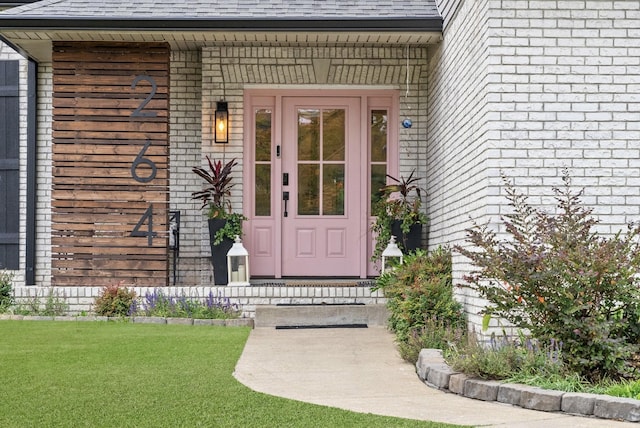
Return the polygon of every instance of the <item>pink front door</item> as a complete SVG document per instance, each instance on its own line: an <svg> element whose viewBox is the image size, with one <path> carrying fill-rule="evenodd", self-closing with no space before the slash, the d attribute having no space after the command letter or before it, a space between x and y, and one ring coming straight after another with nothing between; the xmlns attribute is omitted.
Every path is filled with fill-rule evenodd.
<svg viewBox="0 0 640 428"><path fill-rule="evenodd" d="M244 243L249 251L252 277L367 277L379 273L370 261L374 239L370 230L372 204L380 187L385 184L385 174L397 174L398 92L390 90L277 90L253 89L245 91L245 143L243 157L243 212L249 219L244 225Z"/></svg>
<svg viewBox="0 0 640 428"><path fill-rule="evenodd" d="M360 98L287 97L283 99L282 179L281 184L283 198L281 255L282 254L282 276L360 276L362 257L366 250L366 243L362 235L362 195L360 189L360 180L362 164L360 157Z"/></svg>

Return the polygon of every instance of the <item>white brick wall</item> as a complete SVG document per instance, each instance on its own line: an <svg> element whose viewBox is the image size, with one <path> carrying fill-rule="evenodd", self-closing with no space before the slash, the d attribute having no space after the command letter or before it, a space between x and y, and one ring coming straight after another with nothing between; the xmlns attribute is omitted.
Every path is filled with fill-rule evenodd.
<svg viewBox="0 0 640 428"><path fill-rule="evenodd" d="M383 304L387 301L379 290L374 292L368 287L361 286L353 287L291 287L271 286L249 287L227 286L195 286L191 287L166 287L159 290L166 296L177 297L184 296L195 299L205 299L211 292L214 297L229 298L230 303L235 304L241 307L243 318L254 318L256 305L302 304ZM73 315L92 312L95 299L103 292L101 287L31 287L20 286L14 288L14 295L17 306L29 307L37 303L42 309L49 298L64 300L68 306L68 314ZM130 287L135 291L139 301L143 301L146 294L158 290L151 287Z"/></svg>
<svg viewBox="0 0 640 428"><path fill-rule="evenodd" d="M38 69L38 103L37 120L38 124L37 147L37 191L36 214L37 218L36 231L36 267L35 272L36 284L43 286L51 286L51 202L52 180L52 104L53 82L52 77L53 71L51 63L40 63Z"/></svg>
<svg viewBox="0 0 640 428"><path fill-rule="evenodd" d="M171 58L170 86L171 90L170 123L170 209L181 211L180 240L180 250L176 271L176 282L180 285L198 285L200 280L200 269L201 257L200 251L201 230L203 221L202 214L198 211L199 204L191 199L191 193L200 186L200 181L192 171L192 167L200 165L202 156L201 139L201 111L200 106L202 94L201 55L199 51L172 51ZM170 274L170 283L173 284L173 274Z"/></svg>
<svg viewBox="0 0 640 428"><path fill-rule="evenodd" d="M491 84L486 71L490 64L487 49L487 22L488 18L487 1L448 3L442 11L452 14L443 16L447 25L443 41L429 49L428 102L428 214L430 218L430 246L459 242L464 236L463 230L470 225L469 217L483 218L487 209L487 176L486 161L489 148L488 141L491 136L487 125L492 115L487 109L487 87ZM459 297L471 313L475 313L479 303L476 298L468 293L461 293ZM467 268L463 259L454 254L454 273L456 282Z"/></svg>
<svg viewBox="0 0 640 428"><path fill-rule="evenodd" d="M504 171L529 198L531 203L549 207L553 203L551 187L560 184L561 169L568 168L576 186L585 186L585 203L594 206L601 223L598 230L612 234L640 216L640 160L640 3L636 1L517 1L443 2L454 15L445 17L447 24L443 42L430 51L429 122L429 170L435 191L431 193L430 211L433 221L431 235L436 243L461 243L469 215L480 222L498 220L498 216L507 212L499 171ZM471 267L457 255L453 261L456 281ZM475 313L482 302L467 294L464 299L470 312Z"/></svg>
<svg viewBox="0 0 640 428"><path fill-rule="evenodd" d="M640 208L636 203L640 194L640 172L637 167L640 150L640 50L640 6L639 2L589 1L505 1L493 2L508 19L493 13L489 23L489 48L492 58L491 81L497 82L488 89L494 101L489 105L492 111L499 103L504 107L491 125L497 132L493 141L497 150L491 152L488 168L498 168L499 159L511 158L512 164L502 170L521 185L534 203L549 203L550 186L560 184L561 168L569 168L575 185L585 187L585 201L593 206L601 221L600 231L612 234L640 216ZM490 185L498 188L500 181L494 173ZM498 205L497 191L491 202Z"/></svg>

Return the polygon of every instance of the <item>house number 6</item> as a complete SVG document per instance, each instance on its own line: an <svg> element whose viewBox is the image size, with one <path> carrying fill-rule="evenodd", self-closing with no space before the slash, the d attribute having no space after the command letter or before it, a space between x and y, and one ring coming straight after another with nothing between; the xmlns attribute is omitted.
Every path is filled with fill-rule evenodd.
<svg viewBox="0 0 640 428"><path fill-rule="evenodd" d="M131 167L131 174L134 179L139 182L143 183L147 183L156 178L157 168L154 162L148 158L143 157L151 144L151 140L147 140L147 141L142 149L138 154L135 159ZM141 165L148 165L151 169L151 173L146 177L141 177L137 174L136 169Z"/></svg>
<svg viewBox="0 0 640 428"><path fill-rule="evenodd" d="M144 183L148 183L156 178L157 170L156 164L150 159L144 156L151 144L151 140L147 139L146 143L136 157L130 169L131 175L137 182ZM150 203L147 209L138 222L129 236L136 237L147 237L149 247L153 246L153 238L157 236L157 233L153 231L153 205ZM140 75L135 77L131 85L131 89L135 89L138 83L143 80L151 83L151 90L148 95L132 113L130 117L156 117L157 113L153 111L141 112L151 100L156 93L157 85L152 77L145 75ZM148 176L142 177L138 175L137 170L140 165L146 165L152 170ZM140 230L146 221L147 225L147 230Z"/></svg>

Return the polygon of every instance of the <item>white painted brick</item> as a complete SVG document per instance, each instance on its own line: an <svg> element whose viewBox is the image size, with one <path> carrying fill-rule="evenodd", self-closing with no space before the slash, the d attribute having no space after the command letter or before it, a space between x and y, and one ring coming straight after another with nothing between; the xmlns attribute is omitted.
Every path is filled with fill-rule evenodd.
<svg viewBox="0 0 640 428"><path fill-rule="evenodd" d="M446 158L442 149L433 149L431 161L435 167L453 173L446 176L449 184L443 183L450 195L463 194L469 202L465 209L451 209L444 217L444 207L453 207L457 198L436 191L431 200L432 235L437 243L461 242L459 230L445 227L465 223L463 218L452 220L452 215L482 217L483 213L502 212L502 207L486 205L500 202L490 199L474 198L456 184L481 180L491 186L497 185L483 177L493 177L492 168L503 167L532 199L543 204L553 204L544 187L558 182L561 169L570 165L576 186L587 186L589 202L598 204L602 232L611 233L618 222L622 224L640 211L638 205L640 130L637 118L640 111L640 71L636 68L640 63L640 32L637 24L640 13L637 2L587 1L531 1L527 2L479 2L460 6L453 18L447 18L446 48L434 49L435 59L431 59L432 70L437 70L431 85L435 88L447 82L447 72L462 86L478 80L464 61L474 61L486 47L488 54L487 64L504 66L489 68L489 83L486 87L489 112L501 112L499 117L492 116L486 127L491 140L482 142L466 133L447 132L435 123L430 124L430 137L446 148L460 141L473 141L476 154L480 150L491 162L456 157ZM450 108L438 89L430 89L430 116L449 115L466 122L484 107L470 104L464 109ZM491 23L492 30L490 43L470 46L464 42L482 27L482 10L487 10L490 17L503 18ZM469 312L484 303L463 291L462 296ZM469 266L454 256L454 277L459 279ZM514 150L514 141L519 149L524 144L541 144L525 156L520 150ZM501 191L486 187L484 195L499 195ZM494 105L494 95L498 95L503 105ZM501 132L491 134L490 128Z"/></svg>

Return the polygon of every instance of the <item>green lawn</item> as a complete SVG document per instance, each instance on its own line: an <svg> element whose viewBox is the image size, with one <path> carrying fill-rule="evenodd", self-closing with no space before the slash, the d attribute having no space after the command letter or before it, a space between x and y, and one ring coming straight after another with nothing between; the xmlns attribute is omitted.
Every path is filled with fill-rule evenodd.
<svg viewBox="0 0 640 428"><path fill-rule="evenodd" d="M361 414L274 397L252 391L235 380L232 373L249 333L249 329L169 325L152 325L125 323L0 321L0 426L5 427L420 427L444 427L448 425Z"/></svg>

